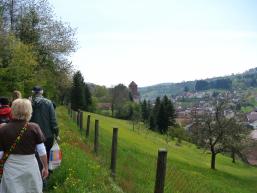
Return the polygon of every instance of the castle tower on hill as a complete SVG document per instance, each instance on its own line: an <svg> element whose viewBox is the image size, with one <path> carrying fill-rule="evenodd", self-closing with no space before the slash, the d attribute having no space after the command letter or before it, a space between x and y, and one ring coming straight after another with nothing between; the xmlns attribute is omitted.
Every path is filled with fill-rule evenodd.
<svg viewBox="0 0 257 193"><path fill-rule="evenodd" d="M139 103L140 99L140 95L138 91L138 86L137 85L133 80L129 85L129 89L133 99L133 101Z"/></svg>

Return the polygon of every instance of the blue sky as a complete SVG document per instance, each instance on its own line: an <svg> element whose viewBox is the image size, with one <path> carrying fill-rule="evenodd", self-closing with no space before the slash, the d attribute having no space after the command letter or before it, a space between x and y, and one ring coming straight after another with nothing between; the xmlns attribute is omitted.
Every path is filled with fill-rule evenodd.
<svg viewBox="0 0 257 193"><path fill-rule="evenodd" d="M101 85L112 86L121 83L127 85L133 80L140 86L144 86L167 82L178 82L227 75L242 72L250 68L257 67L257 0L251 0L154 0L96 0L92 1L80 0L69 1L65 0L49 0L54 8L57 17L68 23L73 27L77 28L78 50L71 58L75 68L82 72L86 81Z"/></svg>

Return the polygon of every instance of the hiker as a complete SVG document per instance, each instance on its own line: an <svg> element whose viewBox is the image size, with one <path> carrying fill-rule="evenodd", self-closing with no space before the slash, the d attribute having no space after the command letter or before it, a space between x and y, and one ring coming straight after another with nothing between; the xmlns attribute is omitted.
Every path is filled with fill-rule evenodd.
<svg viewBox="0 0 257 193"><path fill-rule="evenodd" d="M12 102L17 99L23 98L22 97L22 95L20 91L16 90L14 90L12 94Z"/></svg>
<svg viewBox="0 0 257 193"><path fill-rule="evenodd" d="M46 138L45 145L48 157L49 159L49 154L50 150L53 145L55 136L56 137L58 137L59 130L58 130L56 118L54 109L53 104L50 100L43 97L43 89L39 86L35 86L32 91L33 92L32 105L33 111L31 121L37 123L40 127Z"/></svg>
<svg viewBox="0 0 257 193"><path fill-rule="evenodd" d="M9 101L7 97L0 97L0 124L7 123L11 120L12 116L11 118L11 108L9 106Z"/></svg>
<svg viewBox="0 0 257 193"><path fill-rule="evenodd" d="M45 179L48 175L48 165L46 152L45 147L43 143L45 139L43 134L40 128L37 124L33 123L28 123L31 117L32 111L32 107L31 102L27 99L16 99L12 105L12 120L8 123L4 125L0 128L0 158L3 158L4 162L4 167L3 174L1 179L0 190L1 193L12 193L25 192L42 193L43 188L42 179ZM40 172L37 160L35 156L35 148L40 156L41 163L42 161L43 168Z"/></svg>

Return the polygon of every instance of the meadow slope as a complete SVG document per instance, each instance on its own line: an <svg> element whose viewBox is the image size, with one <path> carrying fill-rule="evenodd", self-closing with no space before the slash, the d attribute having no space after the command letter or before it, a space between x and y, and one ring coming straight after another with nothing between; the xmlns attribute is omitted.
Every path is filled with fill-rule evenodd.
<svg viewBox="0 0 257 193"><path fill-rule="evenodd" d="M158 134L152 132L144 128L143 125L133 130L130 122L116 119L86 112L84 112L84 127L85 129L87 115L90 114L91 116L90 139L86 141L85 137L85 130L81 131L81 136L78 128L70 130L63 129L61 133L63 141L73 141L74 146L82 146L87 155L78 159L84 159L91 156L95 163L105 175L95 176L95 179L99 178L98 183L104 184L105 188L111 191L111 187L108 187L108 169L110 165L110 154L112 134L112 130L115 126L119 128L117 169L116 183L122 188L124 192L133 193L148 193L153 192L155 179L157 153L159 148L166 148L168 151L168 156L165 192L168 193L257 193L257 168L246 165L238 160L236 164L232 163L230 158L222 155L217 155L217 171L210 170L210 154L202 150L187 142L183 142L181 146L176 145L175 140L167 143L164 137ZM100 139L99 154L96 158L92 152L93 147L94 129L94 120L99 119L100 133ZM61 128L66 128L67 125L75 127L68 118L67 111L64 107L58 109L58 120L61 124ZM80 138L71 140L75 134ZM94 177L92 177L90 182L94 182ZM66 147L66 142L64 142L63 147ZM70 158L66 158L68 163ZM73 163L69 163L71 168ZM88 170L85 166L84 170Z"/></svg>

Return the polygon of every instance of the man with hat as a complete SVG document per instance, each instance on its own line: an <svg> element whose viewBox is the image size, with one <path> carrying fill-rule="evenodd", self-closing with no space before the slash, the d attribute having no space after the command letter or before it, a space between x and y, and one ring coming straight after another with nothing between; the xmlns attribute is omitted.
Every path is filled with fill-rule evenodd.
<svg viewBox="0 0 257 193"><path fill-rule="evenodd" d="M53 145L55 136L57 139L59 132L57 125L56 117L53 104L51 100L48 99L43 97L43 89L39 86L34 86L32 90L33 93L32 104L33 111L32 116L30 121L33 122L37 123L40 127L46 138L45 145L48 157L49 159L49 154L50 150Z"/></svg>

